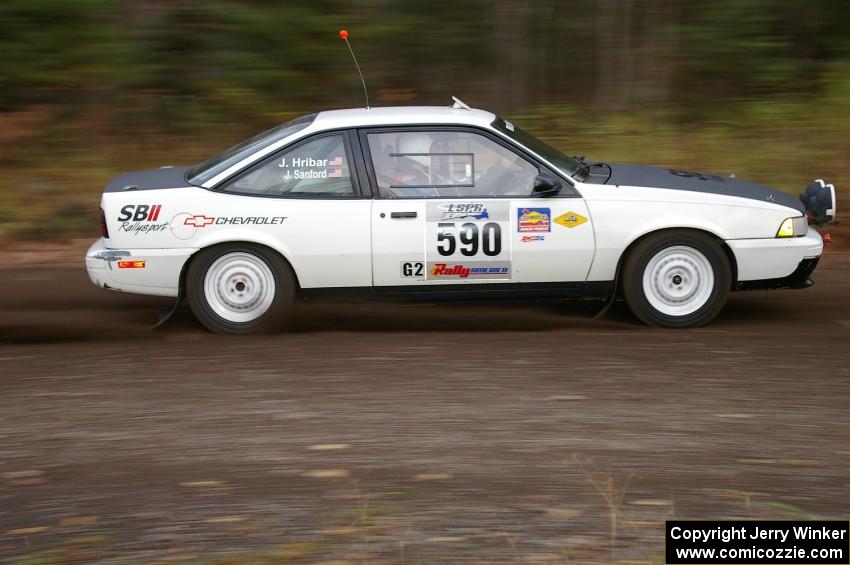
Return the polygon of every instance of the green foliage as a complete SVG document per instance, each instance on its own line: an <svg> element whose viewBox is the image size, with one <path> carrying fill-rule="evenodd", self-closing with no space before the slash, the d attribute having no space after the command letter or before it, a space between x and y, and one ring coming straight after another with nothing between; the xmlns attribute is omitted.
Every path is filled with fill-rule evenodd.
<svg viewBox="0 0 850 565"><path fill-rule="evenodd" d="M850 125L850 55L850 9L834 0L644 0L640 2L473 0L425 2L418 0L322 0L281 2L274 0L4 0L0 5L0 155L6 173L0 184L0 234L35 237L82 234L92 219L83 210L92 208L106 179L122 170L196 162L251 134L309 111L363 105L359 80L337 30L347 27L367 79L373 105L447 104L451 95L508 116L566 151L607 160L627 160L731 172L795 191L815 175L828 177L843 187Z"/></svg>

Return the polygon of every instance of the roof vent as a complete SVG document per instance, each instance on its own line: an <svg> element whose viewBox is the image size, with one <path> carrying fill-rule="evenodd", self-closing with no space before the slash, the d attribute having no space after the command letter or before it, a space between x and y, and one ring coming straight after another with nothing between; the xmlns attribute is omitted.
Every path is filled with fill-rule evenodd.
<svg viewBox="0 0 850 565"><path fill-rule="evenodd" d="M471 110L471 107L469 106L458 98L452 95L452 102L451 109L458 109Z"/></svg>

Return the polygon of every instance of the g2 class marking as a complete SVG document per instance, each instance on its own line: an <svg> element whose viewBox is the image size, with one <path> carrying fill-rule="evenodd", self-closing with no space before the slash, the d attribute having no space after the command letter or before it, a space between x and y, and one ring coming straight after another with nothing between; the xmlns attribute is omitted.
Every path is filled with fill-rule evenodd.
<svg viewBox="0 0 850 565"><path fill-rule="evenodd" d="M407 278L424 278L424 262L401 262L401 273L402 277Z"/></svg>

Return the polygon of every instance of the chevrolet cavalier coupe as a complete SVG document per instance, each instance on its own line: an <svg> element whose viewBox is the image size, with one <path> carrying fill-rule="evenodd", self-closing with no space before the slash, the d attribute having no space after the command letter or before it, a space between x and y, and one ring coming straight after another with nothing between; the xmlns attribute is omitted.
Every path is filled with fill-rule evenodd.
<svg viewBox="0 0 850 565"><path fill-rule="evenodd" d="M186 299L198 321L214 332L240 334L274 330L287 320L295 298L344 290L374 297L413 297L431 300L472 296L624 299L640 321L674 329L708 324L721 310L731 290L805 288L823 250L822 236L808 224L833 221L836 210L835 187L818 179L799 197L735 177L649 166L586 161L566 155L490 112L470 108L456 99L452 107L399 107L325 111L295 119L246 141L194 167L166 167L121 175L107 184L101 203L101 236L87 252L86 262L91 281L104 289Z"/></svg>

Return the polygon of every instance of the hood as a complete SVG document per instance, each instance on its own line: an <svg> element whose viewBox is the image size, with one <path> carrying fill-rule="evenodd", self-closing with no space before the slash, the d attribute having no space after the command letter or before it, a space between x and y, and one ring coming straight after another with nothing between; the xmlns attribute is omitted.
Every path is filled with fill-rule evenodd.
<svg viewBox="0 0 850 565"><path fill-rule="evenodd" d="M708 193L768 202L794 209L801 213L805 213L805 208L798 198L779 190L742 179L708 173L685 171L651 166L613 163L604 165L611 170L604 184L615 185L647 187Z"/></svg>
<svg viewBox="0 0 850 565"><path fill-rule="evenodd" d="M120 175L108 182L104 192L118 192L142 190L151 190L173 188L180 188L190 186L186 179L186 174L191 167L186 166L182 167L163 167L163 168L132 172Z"/></svg>

